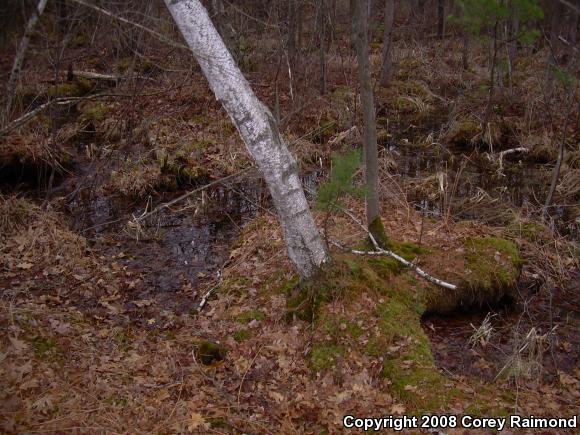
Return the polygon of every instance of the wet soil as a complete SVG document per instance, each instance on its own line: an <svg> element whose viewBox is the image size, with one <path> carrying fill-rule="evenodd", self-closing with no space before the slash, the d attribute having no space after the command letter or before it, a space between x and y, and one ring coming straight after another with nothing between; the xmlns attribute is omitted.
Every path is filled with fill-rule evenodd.
<svg viewBox="0 0 580 435"><path fill-rule="evenodd" d="M105 196L91 193L81 194L68 206L77 230L87 238L93 251L114 261L113 267L126 270L130 278L127 289L131 294L132 302L127 303L126 312L133 320L148 321L151 326L150 314L166 311L176 315L193 313L199 304L201 297L199 289L218 282L221 269L228 259L232 244L237 238L243 226L255 216L267 196L263 182L257 178L247 178L237 183L209 188L183 202L177 203L172 208L163 208L157 214L140 221L137 226L126 225L134 218L181 195L183 191L161 193L153 199L132 200L119 196ZM154 304L156 308L149 313L147 307Z"/></svg>
<svg viewBox="0 0 580 435"><path fill-rule="evenodd" d="M576 299L580 286L580 272L576 272L568 287L537 291L537 283L521 283L517 300L504 300L500 304L475 310L457 312L443 316L430 315L423 318L423 325L431 340L437 365L444 370L457 375L471 375L493 380L519 348L525 345L524 337L534 328L539 335L548 334L540 360L543 379L554 379L559 369L570 373L578 366L580 355L580 305ZM500 226L509 224L508 207L539 208L546 192L550 172L545 166L516 157L504 160L501 171L483 153L449 148L437 144L427 147L410 146L403 138L423 138L428 133L423 126L419 131L407 131L394 136L390 142L384 144L397 166L396 177L401 183L409 201L420 213L437 218L448 216L458 219L477 220ZM481 325L488 313L491 315L492 335L485 347L479 343L472 346L469 341L475 330ZM563 210L555 209L559 217L557 230L577 240L580 233L576 223L563 220ZM431 185L413 189L413 184L438 174L444 175L433 179ZM444 184L441 190L440 179Z"/></svg>
<svg viewBox="0 0 580 435"><path fill-rule="evenodd" d="M541 362L541 366L530 367L533 376L532 381L557 379L558 370L571 373L577 368L580 361L580 305L576 296L580 290L580 271L576 271L568 288L555 288L550 291L544 290L536 292L533 285L522 283L518 300L514 301L505 300L500 304L470 311L459 311L446 316L432 315L424 317L423 325L432 342L432 348L437 366L444 370L455 375L468 375L493 380L512 359L516 351L525 347L526 343L525 337L533 327L539 335L546 335L541 354L538 359L534 358L533 363ZM489 313L492 328L490 337L486 344L480 342L473 344L469 340ZM528 355L527 347L520 354L524 361ZM510 371L506 368L500 376L505 375Z"/></svg>

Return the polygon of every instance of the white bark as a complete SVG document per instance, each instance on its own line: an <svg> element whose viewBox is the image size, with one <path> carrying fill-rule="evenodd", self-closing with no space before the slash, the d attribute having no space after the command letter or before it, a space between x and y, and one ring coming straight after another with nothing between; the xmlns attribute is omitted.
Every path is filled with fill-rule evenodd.
<svg viewBox="0 0 580 435"><path fill-rule="evenodd" d="M341 210L354 221L361 229L367 233L376 251L370 251L352 250L351 253L362 255L382 255L389 256L400 262L404 265L414 270L418 275L439 286L452 290L456 290L457 286L453 284L434 277L421 269L415 264L406 260L392 251L386 250L380 247L377 241L368 229L349 211L345 209Z"/></svg>
<svg viewBox="0 0 580 435"><path fill-rule="evenodd" d="M199 0L164 0L183 36L197 60L211 88L232 119L245 143L249 152L256 161L261 172L267 183L281 223L290 258L302 278L306 279L314 275L322 265L329 260L327 250L312 218L299 177L296 163L279 134L278 128L271 113L259 100L242 74L211 21L206 10Z"/></svg>
<svg viewBox="0 0 580 435"><path fill-rule="evenodd" d="M26 51L30 42L30 39L35 27L47 4L47 0L39 0L37 7L28 21L26 26L25 31L17 51L8 82L6 91L5 112L5 120L9 120L13 100L15 93L17 84Z"/></svg>

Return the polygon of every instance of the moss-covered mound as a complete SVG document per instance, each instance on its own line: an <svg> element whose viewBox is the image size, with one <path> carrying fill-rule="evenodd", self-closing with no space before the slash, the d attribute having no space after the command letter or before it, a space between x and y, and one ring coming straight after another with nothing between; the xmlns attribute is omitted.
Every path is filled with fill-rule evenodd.
<svg viewBox="0 0 580 435"><path fill-rule="evenodd" d="M426 299L427 311L443 313L452 311L458 308L481 305L499 302L502 298L513 296L520 275L521 261L517 247L513 241L494 237L477 237L467 239L464 243L461 260L462 268L456 272L452 278L459 284L457 290L452 290L436 287L430 288L426 293Z"/></svg>
<svg viewBox="0 0 580 435"><path fill-rule="evenodd" d="M420 319L425 310L423 283L406 273L395 260L389 258L354 256L349 255L336 258L331 269L314 282L302 287L297 287L288 299L289 313L299 318L311 318L320 338L312 343L308 357L308 365L314 373L318 373L337 370L348 359L375 360L381 364L379 377L387 392L398 397L413 412L442 410L459 395L458 391L444 386L448 381L435 366L428 338L420 325ZM344 306L343 314L339 315L331 310L337 300ZM369 308L361 309L370 302Z"/></svg>
<svg viewBox="0 0 580 435"><path fill-rule="evenodd" d="M465 265L465 272L456 292L437 288L409 272L393 259L386 257L372 257L345 255L336 258L331 268L312 282L284 290L287 294L288 320L299 319L313 322L316 338L311 345L307 364L315 374L338 371L342 365L371 359L380 364L380 378L386 392L399 398L411 412L439 412L448 409L453 402L461 399L461 391L436 368L428 339L421 325L421 316L428 311L447 311L465 305L496 301L514 288L519 274L519 256L516 246L507 240L488 237L466 239L464 250L459 251L458 264ZM412 244L390 243L408 259L418 254L440 255L423 250L412 249Z"/></svg>

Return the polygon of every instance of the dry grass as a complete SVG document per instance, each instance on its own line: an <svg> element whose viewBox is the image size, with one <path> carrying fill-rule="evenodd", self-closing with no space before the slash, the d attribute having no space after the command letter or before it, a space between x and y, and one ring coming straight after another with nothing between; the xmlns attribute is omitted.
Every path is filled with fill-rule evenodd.
<svg viewBox="0 0 580 435"><path fill-rule="evenodd" d="M16 267L22 269L28 269L34 266L49 265L55 263L74 262L82 258L85 246L85 242L82 237L68 229L62 215L49 210L45 210L26 199L12 196L8 197L0 197L0 237L2 241L2 263L9 269Z"/></svg>

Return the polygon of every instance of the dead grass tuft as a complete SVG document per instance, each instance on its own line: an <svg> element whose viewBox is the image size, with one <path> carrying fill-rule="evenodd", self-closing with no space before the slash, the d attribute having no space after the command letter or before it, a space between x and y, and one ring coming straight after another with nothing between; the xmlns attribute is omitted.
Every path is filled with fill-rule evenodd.
<svg viewBox="0 0 580 435"><path fill-rule="evenodd" d="M8 268L28 269L37 264L47 264L67 262L75 262L82 258L85 246L85 239L68 229L62 216L56 212L44 210L40 207L25 199L12 196L13 197L0 197L0 226L2 247L2 263Z"/></svg>

